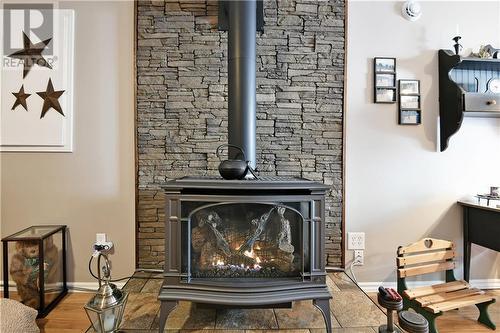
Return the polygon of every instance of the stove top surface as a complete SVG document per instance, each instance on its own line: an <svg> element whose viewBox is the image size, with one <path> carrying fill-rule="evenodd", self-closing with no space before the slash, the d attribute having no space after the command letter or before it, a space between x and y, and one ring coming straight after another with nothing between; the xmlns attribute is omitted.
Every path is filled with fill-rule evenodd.
<svg viewBox="0 0 500 333"><path fill-rule="evenodd" d="M229 180L226 180L219 176L205 176L201 177L188 176L166 182L165 189L180 188L203 188L226 189L307 189L324 190L329 189L329 186L319 182L297 177L275 176L261 176L257 179Z"/></svg>

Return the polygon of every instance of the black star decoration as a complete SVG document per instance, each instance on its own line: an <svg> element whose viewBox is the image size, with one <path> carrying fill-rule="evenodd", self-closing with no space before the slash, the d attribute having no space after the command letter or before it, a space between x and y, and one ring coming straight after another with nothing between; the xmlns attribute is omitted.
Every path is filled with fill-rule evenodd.
<svg viewBox="0 0 500 333"><path fill-rule="evenodd" d="M44 99L44 101L40 118L43 118L48 111L48 110L52 108L58 112L62 115L65 116L59 103L58 98L65 92L64 90L58 91L54 91L53 85L51 79L49 78L48 84L45 92L36 92L40 97Z"/></svg>
<svg viewBox="0 0 500 333"><path fill-rule="evenodd" d="M32 94L28 94L24 92L24 86L22 85L18 93L12 92L12 93L16 98L11 110L15 110L16 107L20 105L28 112L26 100Z"/></svg>
<svg viewBox="0 0 500 333"><path fill-rule="evenodd" d="M27 35L23 31L23 41L24 49L7 56L9 57L18 59L23 60L23 78L25 78L31 69L34 64L52 69L50 65L46 60L41 54L45 48L52 38L33 44Z"/></svg>

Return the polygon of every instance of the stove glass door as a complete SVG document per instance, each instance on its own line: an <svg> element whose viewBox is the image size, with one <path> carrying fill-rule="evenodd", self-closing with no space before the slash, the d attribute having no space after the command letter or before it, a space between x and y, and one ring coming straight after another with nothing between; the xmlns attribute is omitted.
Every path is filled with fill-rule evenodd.
<svg viewBox="0 0 500 333"><path fill-rule="evenodd" d="M277 278L300 277L303 267L302 234L304 219L300 213L289 205L268 203L218 203L208 204L193 210L189 216L190 234L190 268L191 278Z"/></svg>

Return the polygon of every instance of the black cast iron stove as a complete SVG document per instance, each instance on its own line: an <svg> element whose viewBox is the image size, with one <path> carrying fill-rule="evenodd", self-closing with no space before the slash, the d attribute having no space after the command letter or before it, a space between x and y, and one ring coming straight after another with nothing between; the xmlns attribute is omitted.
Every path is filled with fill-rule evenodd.
<svg viewBox="0 0 500 333"><path fill-rule="evenodd" d="M324 253L325 192L330 188L322 184L303 179L270 177L257 180L240 180L230 181L217 178L191 178L187 177L168 182L166 186L166 245L165 278L159 296L161 302L160 323L160 332L163 332L168 315L181 299L198 303L241 308L282 306L295 301L312 299L323 314L328 333L331 327L329 305L330 296L326 284Z"/></svg>

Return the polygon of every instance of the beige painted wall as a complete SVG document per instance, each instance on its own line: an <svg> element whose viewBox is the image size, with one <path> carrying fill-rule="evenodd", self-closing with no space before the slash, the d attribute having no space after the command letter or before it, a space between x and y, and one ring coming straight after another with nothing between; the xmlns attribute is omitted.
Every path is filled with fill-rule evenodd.
<svg viewBox="0 0 500 333"><path fill-rule="evenodd" d="M346 163L346 231L366 231L365 266L354 268L360 282L395 281L395 253L397 246L410 243L426 236L450 239L458 243L460 260L462 255L461 211L454 202L465 196L489 190L489 185L500 185L500 119L478 119L466 118L460 131L451 140L449 149L442 153L437 152L438 93L438 72L437 49L452 48L452 38L459 22L465 48L478 49L480 45L490 43L500 47L500 2L421 1L423 16L416 22L409 22L401 17L401 2L390 1L374 2L350 1L348 11L348 39ZM375 56L397 57L398 78L413 78L421 80L423 104L423 125L414 127L397 125L397 105L372 104L373 85L372 60ZM472 279L500 279L500 254L477 246L473 246ZM348 250L346 260L352 260L353 253Z"/></svg>
<svg viewBox="0 0 500 333"><path fill-rule="evenodd" d="M135 214L134 117L134 5L132 1L94 2L72 2L59 3L60 8L75 10L75 27L74 118L74 153L1 153L1 235L5 236L27 226L37 224L66 224L69 228L68 259L69 281L86 282L93 281L87 270L87 263L96 232L105 232L115 245L116 250L112 257L114 278L132 274L135 266Z"/></svg>

